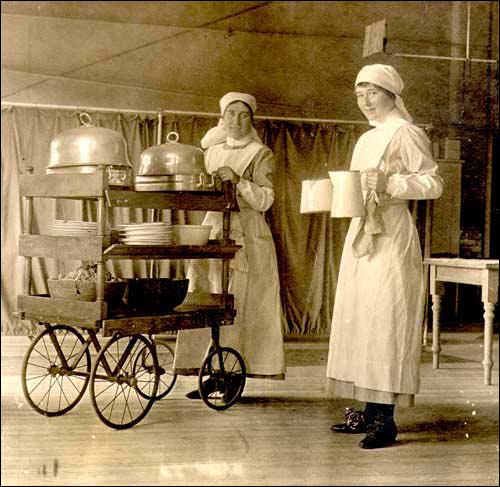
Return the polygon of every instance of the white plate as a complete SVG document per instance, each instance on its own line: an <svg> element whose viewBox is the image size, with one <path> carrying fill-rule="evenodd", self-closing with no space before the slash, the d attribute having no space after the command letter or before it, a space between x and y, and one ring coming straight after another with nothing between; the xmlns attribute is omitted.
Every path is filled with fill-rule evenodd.
<svg viewBox="0 0 500 487"><path fill-rule="evenodd" d="M53 222L53 226L65 227L69 226L90 227L96 227L97 223L93 222L73 221L62 221L54 220Z"/></svg>
<svg viewBox="0 0 500 487"><path fill-rule="evenodd" d="M95 231L98 229L95 227L86 227L69 226L65 227L52 227L53 230L62 231L68 230L85 231Z"/></svg>
<svg viewBox="0 0 500 487"><path fill-rule="evenodd" d="M54 227L51 229L58 231L67 231L65 230L74 231L94 231L94 232L98 229L94 228L87 228L71 227L65 228L67 227L58 228L54 228Z"/></svg>
<svg viewBox="0 0 500 487"><path fill-rule="evenodd" d="M150 223L146 223L126 224L122 224L117 227L127 229L131 228L132 229L139 228L149 228L162 226L165 227L169 227L170 225L166 223L162 222L152 222Z"/></svg>
<svg viewBox="0 0 500 487"><path fill-rule="evenodd" d="M52 230L51 234L54 235L61 236L68 235L66 236L73 235L87 235L85 236L92 235L96 235L96 231L95 230L91 231L84 231L68 230L64 230L58 231Z"/></svg>
<svg viewBox="0 0 500 487"><path fill-rule="evenodd" d="M97 230L97 228L87 227L88 228L82 227L52 227L52 230L57 231L62 231L60 232L69 231L91 231L96 232Z"/></svg>

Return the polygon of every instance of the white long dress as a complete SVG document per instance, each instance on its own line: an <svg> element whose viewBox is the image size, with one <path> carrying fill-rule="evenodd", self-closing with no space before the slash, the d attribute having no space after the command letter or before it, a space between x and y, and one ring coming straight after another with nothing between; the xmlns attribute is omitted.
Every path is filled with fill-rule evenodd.
<svg viewBox="0 0 500 487"><path fill-rule="evenodd" d="M327 370L328 390L338 396L373 402L397 404L411 406L420 384L421 332L424 304L424 288L421 250L417 230L408 207L408 200L433 199L441 195L443 182L431 154L429 141L423 130L401 119L396 111L391 113L384 123L365 133L359 140L354 151L351 169L363 171L377 166L388 178L386 193L379 194L380 200L377 211L382 220L383 232L375 237L374 250L371 254L358 258L353 254L353 242L360 224L360 218L353 218L345 241L334 304Z"/></svg>
<svg viewBox="0 0 500 487"><path fill-rule="evenodd" d="M208 174L212 173L222 166L229 166L242 178L236 186L239 211L231 215L231 238L243 247L231 262L229 292L234 295L236 312L235 325L221 327L220 344L236 349L241 354L249 377L284 379L285 365L279 279L276 254L273 238L263 213L270 208L274 200L272 175L274 166L274 157L272 151L260 142L252 141L240 148L232 148L223 143L210 147L205 155L205 163ZM210 329L196 329L180 331L177 338L174 362L174 372L185 375L196 374L201 366L210 342ZM222 261L218 259L191 260L187 275L190 280L190 291L221 293L221 277ZM220 238L222 234L222 214L218 212L208 212L203 223L213 226L210 238Z"/></svg>

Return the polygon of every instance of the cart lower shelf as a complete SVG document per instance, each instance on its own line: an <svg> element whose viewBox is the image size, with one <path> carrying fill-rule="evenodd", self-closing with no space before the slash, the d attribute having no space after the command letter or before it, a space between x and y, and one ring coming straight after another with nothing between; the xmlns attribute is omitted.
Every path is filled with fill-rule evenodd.
<svg viewBox="0 0 500 487"><path fill-rule="evenodd" d="M111 336L115 331L124 334L157 334L162 332L189 329L211 327L215 325L222 326L233 324L236 313L234 309L234 299L232 295L195 293L189 293L184 303L167 314L151 313L131 308L125 306L112 308L108 310L105 302L90 302L52 298L47 295L19 295L17 306L20 318L42 323L56 323L69 324L88 329L100 330L104 337Z"/></svg>

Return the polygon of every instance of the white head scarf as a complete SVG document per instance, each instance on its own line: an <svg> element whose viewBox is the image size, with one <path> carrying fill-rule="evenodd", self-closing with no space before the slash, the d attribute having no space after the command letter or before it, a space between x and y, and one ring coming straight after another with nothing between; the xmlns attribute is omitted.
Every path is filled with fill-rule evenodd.
<svg viewBox="0 0 500 487"><path fill-rule="evenodd" d="M206 149L211 146L225 142L227 138L227 133L224 127L223 120L224 113L229 105L234 102L239 101L246 103L252 109L252 115L255 114L257 107L257 103L255 97L249 94L234 92L229 92L222 97L219 102L221 117L216 127L209 129L202 139L201 144L202 148ZM262 143L262 142L253 126L249 135L250 138L258 141Z"/></svg>
<svg viewBox="0 0 500 487"><path fill-rule="evenodd" d="M393 93L396 97L396 106L405 120L412 122L412 118L406 109L405 105L400 95L404 87L404 83L397 71L391 65L376 64L364 66L358 74L355 82L355 86L363 82L371 83L379 86Z"/></svg>
<svg viewBox="0 0 500 487"><path fill-rule="evenodd" d="M257 103L255 97L249 94L234 92L229 92L220 99L219 103L221 111L221 116L223 116L225 112L228 105L236 101L240 101L246 103L250 107L252 111L252 115L255 114L257 107Z"/></svg>

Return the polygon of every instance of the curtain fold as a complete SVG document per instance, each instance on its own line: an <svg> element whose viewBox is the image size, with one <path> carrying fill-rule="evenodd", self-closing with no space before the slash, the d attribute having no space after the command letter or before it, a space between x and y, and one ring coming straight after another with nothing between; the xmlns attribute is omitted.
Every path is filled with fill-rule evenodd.
<svg viewBox="0 0 500 487"><path fill-rule="evenodd" d="M341 128L335 125L279 123L276 130L271 130L274 134L272 146L277 160L276 181L276 199L271 211L271 223L278 254L283 306L288 335L329 335L334 295L343 243L347 231L348 221L331 219L329 214L300 214L301 182L307 179L328 179L328 170L348 169L355 140L359 136L358 129L352 126Z"/></svg>
<svg viewBox="0 0 500 487"><path fill-rule="evenodd" d="M331 219L328 214L299 214L302 180L328 178L328 170L348 169L355 141L367 127L257 120L256 128L263 141L274 151L276 163L275 184L275 203L266 215L272 231L278 255L285 335L329 335L332 309L342 248L349 221L345 219ZM34 167L34 173L44 174L49 160L50 141L59 133L80 126L78 112L72 111L14 107L2 108L2 193L1 200L2 258L1 281L2 303L2 334L28 334L34 331L29 322L22 322L13 317L17 298L23 288L23 259L17 255L17 241L22 229L22 205L19 187L19 176L29 166ZM124 136L134 172L138 172L141 151L157 143L158 119L152 116L105 113L90 113L94 125L114 129ZM37 198L34 205L33 233L48 233L53 219L96 220L96 206L94 202L71 201ZM180 143L199 146L204 133L218 122L215 118L168 114L162 118L162 143L166 143L168 132L178 132ZM46 279L75 269L80 262L33 258L33 293L47 293ZM107 269L118 277L148 277L151 271L151 260L108 260ZM109 215L111 227L121 223L150 221L151 211L144 209L113 208ZM159 215L163 222L200 223L205 213L162 210ZM186 261L155 261L156 275L163 277L184 277Z"/></svg>

